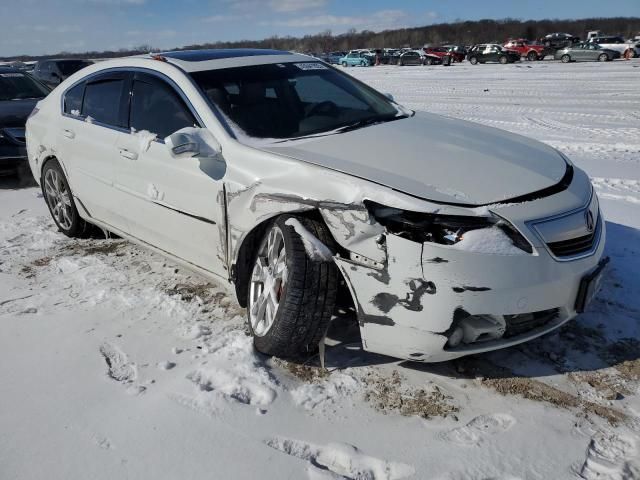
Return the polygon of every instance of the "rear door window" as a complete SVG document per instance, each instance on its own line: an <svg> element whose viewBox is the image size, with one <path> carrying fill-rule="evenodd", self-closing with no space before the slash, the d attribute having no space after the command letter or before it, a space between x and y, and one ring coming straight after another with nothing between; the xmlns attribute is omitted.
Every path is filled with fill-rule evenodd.
<svg viewBox="0 0 640 480"><path fill-rule="evenodd" d="M123 90L125 82L124 78L108 78L103 78L87 83L85 90L82 111L82 116L89 117L93 120L109 126L124 127L121 117L120 112Z"/></svg>

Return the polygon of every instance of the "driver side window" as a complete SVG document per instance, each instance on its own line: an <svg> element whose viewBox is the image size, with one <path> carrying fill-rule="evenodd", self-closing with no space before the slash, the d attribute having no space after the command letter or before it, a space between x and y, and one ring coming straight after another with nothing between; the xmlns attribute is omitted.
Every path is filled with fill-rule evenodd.
<svg viewBox="0 0 640 480"><path fill-rule="evenodd" d="M138 131L144 130L156 134L158 138L163 139L182 128L198 126L196 119L176 92L162 81L153 79L148 81L144 78L133 80L132 96L130 114L130 127Z"/></svg>

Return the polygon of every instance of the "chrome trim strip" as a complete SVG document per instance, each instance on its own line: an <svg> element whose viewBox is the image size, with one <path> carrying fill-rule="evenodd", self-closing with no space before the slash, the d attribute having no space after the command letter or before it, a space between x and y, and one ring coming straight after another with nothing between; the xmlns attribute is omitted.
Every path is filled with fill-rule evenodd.
<svg viewBox="0 0 640 480"><path fill-rule="evenodd" d="M592 186L588 201L581 207L565 212L551 216L524 222L527 226L536 236L540 240L551 257L558 262L565 262L578 260L593 256L598 249L602 238L602 225L603 219L598 203L596 227L594 233L594 240L592 246L589 250L576 255L561 257L556 256L549 247L547 242L542 236L535 225L554 221L577 213L584 212L590 208L593 200L597 198L595 191Z"/></svg>
<svg viewBox="0 0 640 480"><path fill-rule="evenodd" d="M200 128L204 128L204 122L187 96L171 78L164 74L155 70L142 67L113 67L97 71L78 80L63 91L60 97L60 111L62 116L84 122L86 121L86 117L67 114L64 110L64 100L68 91L81 83L86 82L95 77L106 73L117 72L131 73L136 71L154 76L166 82L181 98L185 103L199 124ZM87 122L96 125L123 133L132 134L132 132L128 129L107 124L95 120L92 122ZM155 142L164 143L164 139L155 138ZM182 73L192 81L185 72Z"/></svg>

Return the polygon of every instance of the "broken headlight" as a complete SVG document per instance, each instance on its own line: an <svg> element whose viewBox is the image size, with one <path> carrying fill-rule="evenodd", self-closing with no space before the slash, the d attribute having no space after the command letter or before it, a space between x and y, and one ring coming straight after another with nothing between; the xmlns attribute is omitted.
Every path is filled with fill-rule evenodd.
<svg viewBox="0 0 640 480"><path fill-rule="evenodd" d="M419 243L428 242L446 245L453 245L462 240L465 233L474 230L496 227L501 229L509 238L514 246L527 253L532 253L533 249L529 242L508 222L500 217L490 214L486 216L471 216L445 215L433 213L416 212L389 207L370 201L365 201L365 206L373 218L386 228L388 232Z"/></svg>

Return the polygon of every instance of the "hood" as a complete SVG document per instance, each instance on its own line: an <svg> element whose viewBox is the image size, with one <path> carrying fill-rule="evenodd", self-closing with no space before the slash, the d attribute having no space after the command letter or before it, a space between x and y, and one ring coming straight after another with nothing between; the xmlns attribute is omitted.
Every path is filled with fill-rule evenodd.
<svg viewBox="0 0 640 480"><path fill-rule="evenodd" d="M11 127L25 127L26 122L28 117L40 99L26 99L20 100L0 101L0 128Z"/></svg>
<svg viewBox="0 0 640 480"><path fill-rule="evenodd" d="M375 125L344 133L263 146L264 150L328 168L371 181L417 197L438 202L478 206L504 201L551 187L559 183L567 171L567 164L557 151L542 143L498 129L427 113L418 113L413 117Z"/></svg>

